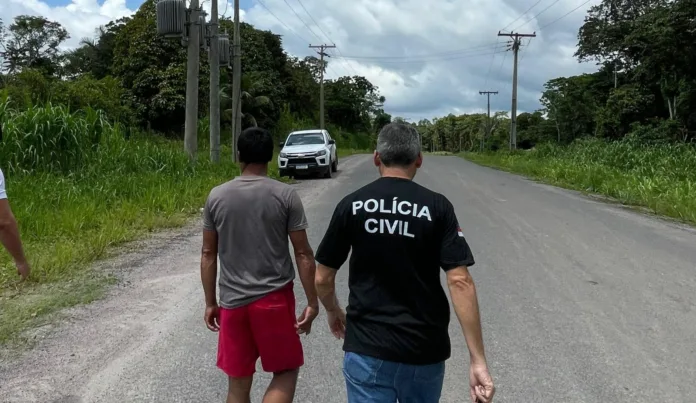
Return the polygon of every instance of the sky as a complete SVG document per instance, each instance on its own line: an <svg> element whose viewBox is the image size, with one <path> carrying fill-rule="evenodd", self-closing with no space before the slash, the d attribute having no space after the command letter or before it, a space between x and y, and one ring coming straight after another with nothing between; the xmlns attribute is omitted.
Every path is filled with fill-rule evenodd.
<svg viewBox="0 0 696 403"><path fill-rule="evenodd" d="M327 78L356 74L367 77L386 98L385 109L388 113L415 121L453 114L484 112L487 99L479 91L498 91L498 95L491 95L491 110L510 111L512 95L513 53L505 50L510 37L498 37L498 32L536 33L536 37L524 39L519 56L518 85L518 112L531 111L541 108L539 101L544 83L553 78L597 71L594 64L580 64L573 55L577 44L577 33L589 8L602 0L272 0L240 0L240 18L260 29L270 30L282 36L285 49L290 54L301 57L316 54L308 46L324 43L335 44L336 48L331 50ZM76 47L81 38L93 37L97 27L136 11L143 0L0 0L0 16L7 24L18 14L40 15L62 24L72 36L63 47ZM233 16L233 4L220 0L219 14ZM203 8L210 12L210 0L204 0Z"/></svg>

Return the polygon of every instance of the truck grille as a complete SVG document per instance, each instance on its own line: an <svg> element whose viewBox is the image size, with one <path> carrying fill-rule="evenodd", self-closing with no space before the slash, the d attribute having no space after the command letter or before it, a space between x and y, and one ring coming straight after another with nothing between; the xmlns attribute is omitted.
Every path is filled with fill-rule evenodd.
<svg viewBox="0 0 696 403"><path fill-rule="evenodd" d="M289 164L294 164L292 165L301 164L311 164L316 163L316 159L314 158L296 158L290 157L288 163Z"/></svg>

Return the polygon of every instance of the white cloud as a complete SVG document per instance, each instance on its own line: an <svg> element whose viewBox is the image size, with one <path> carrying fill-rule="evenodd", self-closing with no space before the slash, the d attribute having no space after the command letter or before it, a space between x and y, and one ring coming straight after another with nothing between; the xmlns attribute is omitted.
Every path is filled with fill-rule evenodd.
<svg viewBox="0 0 696 403"><path fill-rule="evenodd" d="M0 16L7 25L17 16L25 14L43 16L62 25L68 30L70 37L64 44L64 48L72 48L78 46L81 39L87 37L94 37L98 27L118 18L130 15L136 10L127 9L125 0L103 0L100 5L96 0L74 0L66 6L49 6L46 2L37 0L2 0L4 4L0 9Z"/></svg>
<svg viewBox="0 0 696 403"><path fill-rule="evenodd" d="M518 19L537 0L456 0L427 2L413 0L287 0L297 14L290 9L284 0L254 0L253 5L242 13L241 18L261 29L268 29L281 34L288 52L298 56L315 54L308 44L335 43L338 49L328 51L331 55L328 77L333 78L339 75L363 75L376 85L387 99L385 106L388 112L416 120L454 113L484 111L486 98L478 94L478 90L499 90L499 95L490 97L494 110L509 110L511 97L512 52L492 54L504 49L506 38L496 36L502 28L523 32L536 32L537 37L523 43L519 64L518 111L530 111L539 107L538 100L545 82L552 78L573 75L594 70L595 66L578 64L574 57L577 35L587 9L601 0L592 0L575 12L563 17L567 13L582 4L585 0L543 0L525 15ZM125 0L73 0L68 6L52 7L40 0L10 0L0 7L0 17L7 21L19 14L43 15L64 25L73 37L65 45L74 47L82 37L92 36L99 25L134 12L126 7ZM233 15L232 0L221 0L219 14ZM210 13L210 0L205 0L202 5Z"/></svg>

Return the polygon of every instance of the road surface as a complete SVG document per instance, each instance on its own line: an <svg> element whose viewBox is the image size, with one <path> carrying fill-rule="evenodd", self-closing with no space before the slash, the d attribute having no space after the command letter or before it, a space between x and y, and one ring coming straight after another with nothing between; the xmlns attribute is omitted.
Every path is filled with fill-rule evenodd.
<svg viewBox="0 0 696 403"><path fill-rule="evenodd" d="M498 388L496 402L696 402L696 232L608 204L472 164L455 157L427 157L416 181L446 195L452 201L478 263L471 269L478 286L488 360ZM227 379L215 368L216 338L202 323L203 299L198 270L200 243L199 228L192 227L177 236L163 236L147 242L140 251L112 262L111 268L124 273L126 283L116 288L106 300L70 311L68 324L46 332L38 346L15 362L0 364L0 402L187 402L223 402ZM322 312L311 335L303 338L307 363L301 372L296 401L303 403L337 403L346 401L341 370L341 345L327 332ZM378 177L367 155L342 160L340 174L331 180L306 180L296 185L304 201L311 226L308 236L316 248L336 204L345 194ZM442 402L468 402L467 351L455 317L449 330L453 341L453 356L448 362ZM343 304L347 300L346 269L338 275L338 293ZM261 374L255 384L253 401L258 403L269 378ZM295 288L304 299L298 280Z"/></svg>

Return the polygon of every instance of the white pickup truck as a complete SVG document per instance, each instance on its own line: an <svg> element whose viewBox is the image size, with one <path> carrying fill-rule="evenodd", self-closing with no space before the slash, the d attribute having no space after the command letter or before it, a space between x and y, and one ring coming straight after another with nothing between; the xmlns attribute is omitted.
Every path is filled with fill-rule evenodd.
<svg viewBox="0 0 696 403"><path fill-rule="evenodd" d="M311 130L295 131L290 133L285 141L280 142L280 152L278 158L278 163L279 171L281 176L292 176L308 174L320 174L327 178L332 178L332 173L338 171L338 160L335 141L326 130L315 129Z"/></svg>

